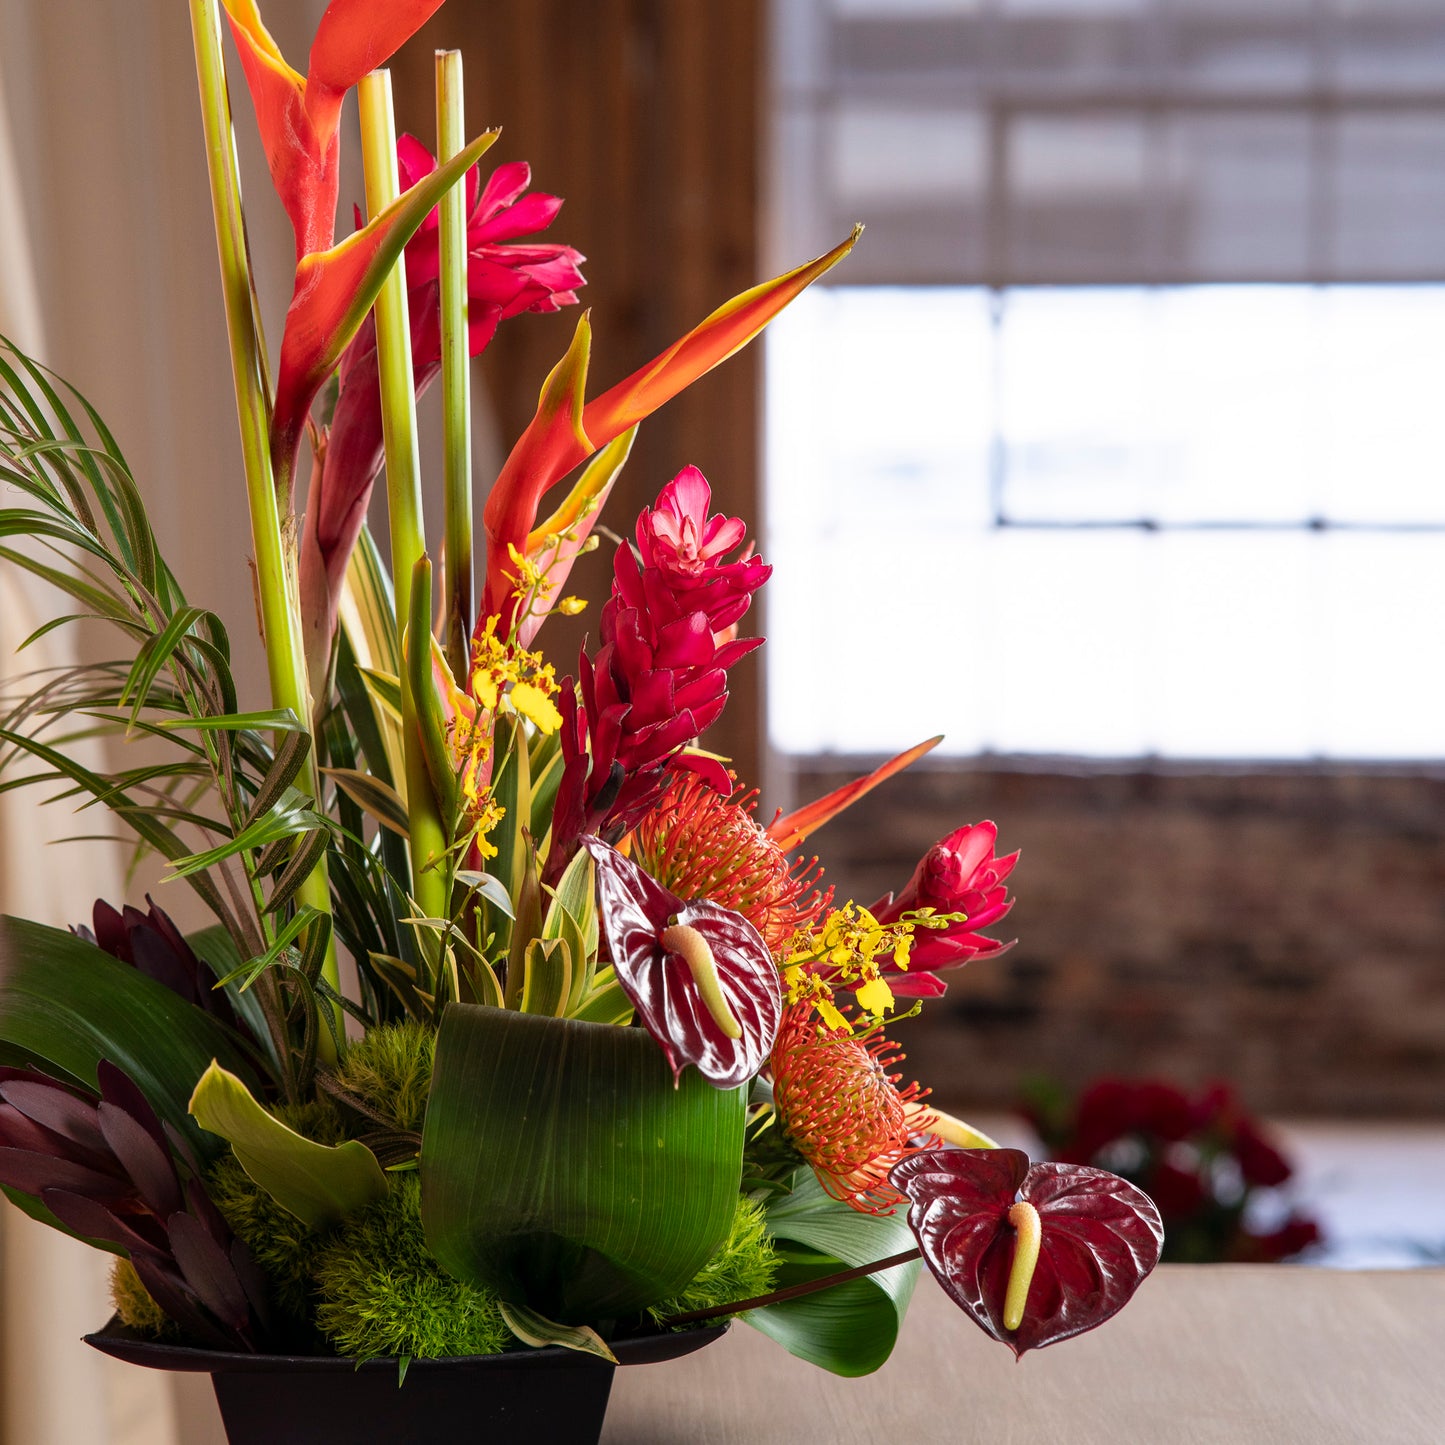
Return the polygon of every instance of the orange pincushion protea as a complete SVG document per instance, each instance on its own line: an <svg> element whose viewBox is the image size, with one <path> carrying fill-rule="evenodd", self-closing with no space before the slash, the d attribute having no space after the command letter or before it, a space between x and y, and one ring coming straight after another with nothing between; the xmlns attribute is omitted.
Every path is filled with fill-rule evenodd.
<svg viewBox="0 0 1445 1445"><path fill-rule="evenodd" d="M633 836L633 856L653 878L684 899L704 898L743 915L758 931L776 954L797 930L809 927L832 896L818 890L817 858L790 860L753 820L756 792L723 797L693 772L675 776L656 806L637 827Z"/></svg>
<svg viewBox="0 0 1445 1445"><path fill-rule="evenodd" d="M935 1116L919 1102L929 1092L914 1082L899 1090L900 1073L888 1071L904 1059L898 1047L875 1028L859 1035L818 1025L811 1003L799 1002L786 1007L771 1058L775 1109L785 1133L815 1172L826 1193L862 1212L888 1215L904 1197L887 1180L892 1167L919 1148L937 1148L941 1142L931 1131Z"/></svg>

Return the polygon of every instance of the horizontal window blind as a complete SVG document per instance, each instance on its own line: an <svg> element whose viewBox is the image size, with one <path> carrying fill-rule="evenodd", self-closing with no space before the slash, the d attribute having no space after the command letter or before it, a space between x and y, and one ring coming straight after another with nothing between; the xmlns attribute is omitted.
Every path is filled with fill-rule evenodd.
<svg viewBox="0 0 1445 1445"><path fill-rule="evenodd" d="M781 259L815 252L861 218L870 230L836 284L1077 285L1445 280L1445 4L1440 0L775 0L773 9L774 173L771 241Z"/></svg>

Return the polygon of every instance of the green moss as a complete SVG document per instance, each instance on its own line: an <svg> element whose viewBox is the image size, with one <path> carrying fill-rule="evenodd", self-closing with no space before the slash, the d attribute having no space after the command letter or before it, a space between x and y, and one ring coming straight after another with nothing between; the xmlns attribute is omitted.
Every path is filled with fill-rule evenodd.
<svg viewBox="0 0 1445 1445"><path fill-rule="evenodd" d="M415 1172L396 1175L388 1195L342 1222L324 1241L313 1267L317 1303L316 1320L321 1332L340 1354L362 1358L396 1355L426 1357L496 1353L513 1343L491 1293L460 1282L445 1273L427 1250L420 1217L420 1178Z"/></svg>
<svg viewBox="0 0 1445 1445"><path fill-rule="evenodd" d="M677 1296L650 1308L649 1313L657 1322L670 1315L706 1309L764 1294L773 1288L779 1262L767 1231L765 1212L761 1203L740 1195L728 1238L690 1284Z"/></svg>
<svg viewBox="0 0 1445 1445"><path fill-rule="evenodd" d="M178 1337L179 1329L149 1294L128 1260L118 1258L114 1261L110 1282L111 1297L117 1314L124 1324L144 1334L159 1338Z"/></svg>
<svg viewBox="0 0 1445 1445"><path fill-rule="evenodd" d="M411 1020L373 1028L361 1039L349 1045L336 1073L342 1087L360 1097L401 1131L421 1130L432 1078L436 1033L426 1026Z"/></svg>
<svg viewBox="0 0 1445 1445"><path fill-rule="evenodd" d="M310 1281L313 1258L325 1240L253 1182L234 1156L229 1153L220 1158L207 1174L205 1185L215 1205L235 1233L244 1241L269 1283L274 1303L294 1322L309 1322L311 1316ZM321 1102L275 1107L276 1116L307 1137L330 1146L345 1137L340 1118L329 1104Z"/></svg>

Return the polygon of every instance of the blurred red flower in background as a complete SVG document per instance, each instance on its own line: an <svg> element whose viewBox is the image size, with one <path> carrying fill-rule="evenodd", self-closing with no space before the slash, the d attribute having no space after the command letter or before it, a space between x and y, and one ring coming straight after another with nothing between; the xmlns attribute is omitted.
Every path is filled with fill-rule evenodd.
<svg viewBox="0 0 1445 1445"><path fill-rule="evenodd" d="M1268 1230L1257 1223L1261 1193L1286 1185L1294 1175L1288 1160L1226 1084L1214 1083L1194 1097L1167 1080L1106 1077L1089 1084L1072 1102L1055 1085L1035 1084L1021 1109L1055 1160L1105 1168L1140 1186L1155 1200L1166 1227L1164 1258L1170 1262L1274 1262L1292 1257L1322 1240L1317 1222L1291 1208Z"/></svg>

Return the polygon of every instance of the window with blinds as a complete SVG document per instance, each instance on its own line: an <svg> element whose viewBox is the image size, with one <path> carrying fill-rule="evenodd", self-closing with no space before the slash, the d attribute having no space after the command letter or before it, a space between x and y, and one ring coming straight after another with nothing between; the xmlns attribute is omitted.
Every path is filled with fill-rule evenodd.
<svg viewBox="0 0 1445 1445"><path fill-rule="evenodd" d="M1433 758L1445 749L1445 369L1445 0L773 0L771 244L779 263L819 251L860 218L869 228L853 256L783 318L770 345L767 439L771 585L770 734L783 752L879 751L911 732L946 732L955 751L1258 758ZM837 687L877 657L892 703L838 707Z"/></svg>

